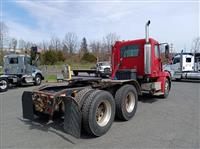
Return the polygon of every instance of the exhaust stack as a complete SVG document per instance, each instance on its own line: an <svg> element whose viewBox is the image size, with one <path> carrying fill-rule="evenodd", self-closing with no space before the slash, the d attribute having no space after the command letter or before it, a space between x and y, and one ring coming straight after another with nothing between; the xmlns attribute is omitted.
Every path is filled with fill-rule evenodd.
<svg viewBox="0 0 200 149"><path fill-rule="evenodd" d="M151 74L151 45L149 41L149 30L150 20L146 23L145 28L146 44L144 46L144 73L147 75Z"/></svg>
<svg viewBox="0 0 200 149"><path fill-rule="evenodd" d="M146 43L149 43L149 29L150 21L149 19L145 26L145 33Z"/></svg>

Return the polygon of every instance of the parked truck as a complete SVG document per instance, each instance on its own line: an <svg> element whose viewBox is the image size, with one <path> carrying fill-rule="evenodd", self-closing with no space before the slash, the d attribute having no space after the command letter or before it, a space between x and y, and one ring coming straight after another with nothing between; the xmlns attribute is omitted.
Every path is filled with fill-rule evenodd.
<svg viewBox="0 0 200 149"><path fill-rule="evenodd" d="M81 73L86 73L90 75L91 74L93 74L98 77L109 77L111 73L111 69L110 62L104 61L100 62L96 62L98 63L93 67L90 69L81 69L73 70L73 74L76 76L77 76Z"/></svg>
<svg viewBox="0 0 200 149"><path fill-rule="evenodd" d="M128 121L135 115L138 101L138 97L146 93L164 98L168 96L171 86L170 74L163 70L160 55L161 50L160 48L162 44L152 38L149 38L149 27L150 21L148 21L145 27L146 31L146 38L144 39L124 41L117 41L112 49L112 70L111 79L91 78L86 78L72 79L65 85L50 85L41 87L31 92L25 91L22 96L22 100L23 118L26 119L33 120L37 117L42 118L45 114L48 118L49 122L52 122L55 118L59 117L64 119L63 126L66 133L76 137L80 137L82 128L87 133L96 136L101 136L109 130L115 117L123 121Z"/></svg>
<svg viewBox="0 0 200 149"><path fill-rule="evenodd" d="M164 65L164 70L168 71L173 79L177 80L186 79L196 79L196 80L200 79L200 75L199 60L200 58L199 53L184 53L182 52L174 56L172 60L172 64L170 64Z"/></svg>
<svg viewBox="0 0 200 149"><path fill-rule="evenodd" d="M7 91L9 84L15 85L19 85L23 84L32 83L35 85L40 85L42 80L44 79L44 78L41 71L34 65L32 64L30 55L24 54L18 54L12 53L14 54L9 54L4 56L3 61L4 62L3 69L3 75L0 76L0 92L2 92Z"/></svg>

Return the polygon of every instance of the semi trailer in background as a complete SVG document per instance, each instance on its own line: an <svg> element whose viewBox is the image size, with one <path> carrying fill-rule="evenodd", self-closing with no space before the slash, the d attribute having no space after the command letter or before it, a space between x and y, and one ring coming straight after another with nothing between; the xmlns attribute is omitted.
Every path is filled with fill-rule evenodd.
<svg viewBox="0 0 200 149"><path fill-rule="evenodd" d="M177 80L186 79L200 79L200 54L198 53L185 53L181 52L173 57L172 62L173 63L164 65L164 70L168 71L173 79Z"/></svg>

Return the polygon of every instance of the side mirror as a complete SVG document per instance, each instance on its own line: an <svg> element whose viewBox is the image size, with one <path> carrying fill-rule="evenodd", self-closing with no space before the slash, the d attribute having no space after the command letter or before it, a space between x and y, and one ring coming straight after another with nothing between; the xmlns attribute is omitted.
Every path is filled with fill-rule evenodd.
<svg viewBox="0 0 200 149"><path fill-rule="evenodd" d="M168 58L169 58L169 53L170 55L169 49L169 45L167 45L169 44L165 45L165 57Z"/></svg>

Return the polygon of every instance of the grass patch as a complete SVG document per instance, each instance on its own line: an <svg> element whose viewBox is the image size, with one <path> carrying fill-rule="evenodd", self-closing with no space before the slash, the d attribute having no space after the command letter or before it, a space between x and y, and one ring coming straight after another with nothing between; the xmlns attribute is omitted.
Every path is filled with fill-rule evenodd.
<svg viewBox="0 0 200 149"><path fill-rule="evenodd" d="M57 81L56 75L50 75L52 74L45 76L45 81Z"/></svg>
<svg viewBox="0 0 200 149"><path fill-rule="evenodd" d="M3 74L3 68L0 68L0 75Z"/></svg>
<svg viewBox="0 0 200 149"><path fill-rule="evenodd" d="M68 65L70 65L72 70L75 69L89 69L95 65L95 63L75 63L71 64Z"/></svg>
<svg viewBox="0 0 200 149"><path fill-rule="evenodd" d="M80 63L76 62L78 63L70 62L72 63L68 62L70 63L62 63L55 65L48 65L44 66L44 65L39 67L42 71L45 78L45 81L48 82L53 82L57 81L57 74L61 74L61 72L63 69L64 68L63 65L67 65L68 64L71 68L71 72L72 70L83 69L91 69L91 67L95 66L95 63L91 63L85 62Z"/></svg>

